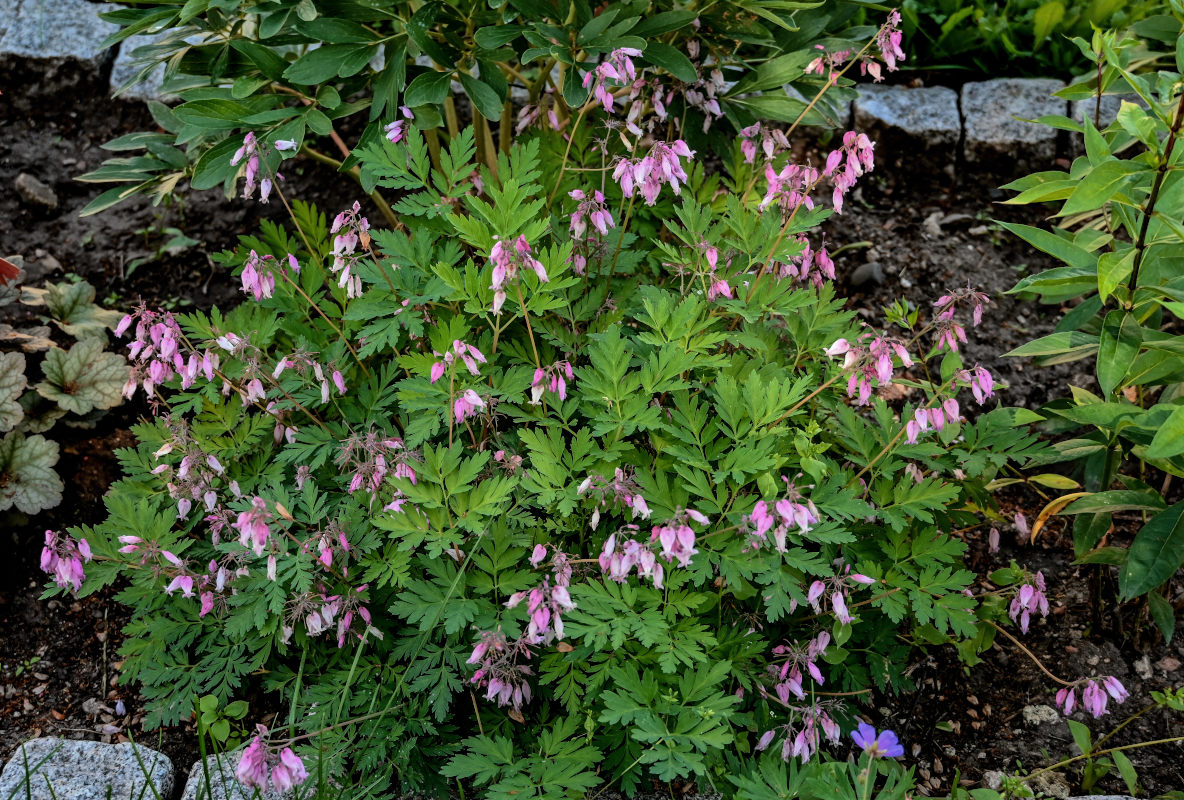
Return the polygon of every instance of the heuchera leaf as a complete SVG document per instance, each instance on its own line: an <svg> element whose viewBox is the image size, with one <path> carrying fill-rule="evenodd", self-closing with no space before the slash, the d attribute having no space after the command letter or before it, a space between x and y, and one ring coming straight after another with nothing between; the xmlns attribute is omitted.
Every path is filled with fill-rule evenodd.
<svg viewBox="0 0 1184 800"><path fill-rule="evenodd" d="M76 284L49 284L43 289L24 287L22 299L28 305L45 306L54 320L63 331L76 338L105 335L105 329L114 327L122 315L119 311L105 310L95 304L95 290L89 283L81 282Z"/></svg>
<svg viewBox="0 0 1184 800"><path fill-rule="evenodd" d="M120 404L122 389L128 379L129 369L122 355L103 352L103 343L97 339L85 339L75 344L68 352L60 349L51 350L46 356L43 367L46 378L35 387L40 395L55 402L64 410L81 415L97 408L110 408Z"/></svg>
<svg viewBox="0 0 1184 800"><path fill-rule="evenodd" d="M10 431L19 423L24 415L23 409L17 401L27 385L27 379L25 375L25 356L19 353L0 353L0 432Z"/></svg>
<svg viewBox="0 0 1184 800"><path fill-rule="evenodd" d="M26 437L21 432L11 432L0 441L0 511L5 511L14 506L23 513L32 514L57 506L61 502L62 482L52 468L58 462L59 450L57 443L38 435Z"/></svg>

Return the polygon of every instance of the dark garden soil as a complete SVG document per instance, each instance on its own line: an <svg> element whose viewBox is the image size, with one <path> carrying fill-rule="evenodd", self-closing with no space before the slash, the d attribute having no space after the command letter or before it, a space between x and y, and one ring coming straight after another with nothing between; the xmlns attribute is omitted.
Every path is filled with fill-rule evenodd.
<svg viewBox="0 0 1184 800"><path fill-rule="evenodd" d="M155 127L142 104L105 100L105 87L76 75L42 91L42 101L0 96L0 255L23 254L32 284L78 274L96 286L100 300L116 308L143 299L181 309L233 303L239 294L229 275L208 258L256 228L261 217L283 219L283 206L224 199L218 192L192 193L171 209L135 202L95 217L79 218L76 212L102 188L73 181L109 155L98 146L120 134ZM0 518L0 756L7 760L20 742L36 734L114 740L130 735L167 753L182 770L196 759L196 737L190 725L144 733L135 687L119 684L119 649L128 615L109 592L77 600L38 601L44 578L37 567L42 531L101 520L103 492L119 471L112 451L134 443L128 428L147 408L125 405L90 430L56 428L67 501L34 519ZM1011 175L978 176L961 184L944 178L917 186L917 175L941 175L943 164L896 165L881 152L882 165L826 231L832 247L862 242L836 257L842 291L869 322L880 322L882 305L904 296L927 314L935 297L968 282L993 298L985 319L964 349L969 363L980 361L1003 381L1002 402L1033 407L1064 392L1065 384L1091 385L1092 363L1083 362L1041 369L999 354L1051 330L1061 312L1002 295L1020 276L1052 265L990 222L990 217L1037 222L1034 212L996 204L1004 195L982 188L1011 180ZM951 648L934 648L910 670L918 689L900 697L878 697L868 716L898 731L926 794L945 794L958 774L967 785L983 786L988 770L1034 769L1073 754L1071 735L1062 715L1038 722L1056 687L1015 645L1001 639L978 666L967 672ZM971 566L981 575L1015 560L1045 574L1054 611L1021 640L1061 678L1103 673L1119 676L1133 695L1119 711L1094 722L1077 713L1099 736L1149 702L1149 692L1184 681L1184 640L1166 647L1135 608L1113 608L1114 589L1104 568L1072 566L1071 537L1055 519L1035 544L1020 541L1008 528L1000 553L987 553L985 529L966 533ZM355 199L329 169L303 162L288 169L286 191L332 212ZM1184 787L1184 751L1172 745L1130 751L1146 796ZM1112 742L1120 744L1184 734L1179 718L1153 711L1125 728ZM54 188L61 208L48 214L29 209L11 187L22 171ZM131 260L154 255L166 238L151 231L173 226L201 243L127 273ZM1021 510L1032 520L1046 501L1030 491L1002 495L1007 516ZM1100 789L1123 791L1113 775L1099 784ZM1076 770L1064 772L1073 791L1080 789Z"/></svg>

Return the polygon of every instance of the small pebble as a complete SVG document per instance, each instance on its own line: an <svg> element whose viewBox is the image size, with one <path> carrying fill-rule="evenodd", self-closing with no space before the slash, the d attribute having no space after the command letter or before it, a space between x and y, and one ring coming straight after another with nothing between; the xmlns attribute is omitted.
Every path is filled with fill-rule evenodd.
<svg viewBox="0 0 1184 800"><path fill-rule="evenodd" d="M53 212L59 209L59 200L53 189L33 176L26 173L20 173L14 183L14 187L25 205L37 210Z"/></svg>

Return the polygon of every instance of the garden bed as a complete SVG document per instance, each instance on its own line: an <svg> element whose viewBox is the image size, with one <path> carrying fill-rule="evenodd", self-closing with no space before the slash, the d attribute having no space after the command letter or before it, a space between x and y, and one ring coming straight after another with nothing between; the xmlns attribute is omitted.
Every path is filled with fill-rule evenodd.
<svg viewBox="0 0 1184 800"><path fill-rule="evenodd" d="M229 274L211 264L208 255L233 244L237 235L255 231L260 217L283 218L282 207L225 200L213 192L187 195L181 207L155 209L140 201L88 219L76 215L96 189L71 180L99 164L101 142L152 124L142 106L104 100L101 91L85 86L8 124L0 149L0 186L11 187L18 174L30 173L56 191L61 205L56 211L32 210L12 191L0 195L0 241L5 252L25 255L31 284L73 273L95 284L100 299L116 307L143 300L185 308L232 304L241 296ZM148 409L135 403L112 412L95 430L73 430L63 436L59 470L67 487L64 504L4 533L11 555L0 570L0 761L7 759L22 740L39 735L133 737L168 754L182 769L197 759L195 733L188 726L143 734L134 690L116 683L124 611L107 592L77 601L37 601L43 579L37 563L42 531L100 520L102 492L119 471L112 450L131 444L130 424ZM940 174L943 164L911 164L901 173L882 167L827 228L832 247L867 241L836 259L840 281L848 284L851 307L875 322L881 306L901 296L924 308L946 289L970 284L992 296L984 326L966 348L968 364L978 360L1008 385L1001 402L1032 407L1062 393L1067 382L1086 387L1093 381L1089 361L1042 369L999 357L1002 352L1051 331L1056 317L1038 306L1002 295L1020 277L1052 263L990 224L990 216L1035 223L1034 211L995 205L1003 194L983 191L982 183L1004 183L1014 175L976 176L973 188L951 184L918 190L908 179L913 173ZM1052 706L1050 683L1017 648L1001 639L981 664L966 674L949 647L912 666L916 691L898 698L877 697L881 716L898 732L930 795L948 793L955 776L981 786L988 771L1038 767L1072 754L1072 739L1062 716L1043 723L1031 706ZM1115 675L1131 690L1131 701L1090 727L1101 733L1148 702L1148 692L1180 682L1184 644L1151 643L1150 628L1091 612L1096 568L1071 566L1071 539L1055 521L1033 547L1005 529L1000 553L988 554L985 529L968 533L970 565L982 575L1015 559L1045 573L1054 610L1024 641L1054 672L1071 679L1094 671ZM1184 785L1179 744L1131 752L1148 796ZM302 161L287 175L289 195L315 201L330 213L355 199L325 192L343 187L326 168ZM154 255L164 239L140 231L175 227L201 243L160 257L127 275L130 260ZM1151 714L1126 729L1116 744L1183 734L1178 722L1170 731L1159 714ZM1034 518L1044 501L1032 492L1006 495L1007 510ZM1121 783L1113 776L1099 786L1119 791ZM1101 598L1112 598L1114 588L1101 583ZM114 713L119 700L127 713Z"/></svg>

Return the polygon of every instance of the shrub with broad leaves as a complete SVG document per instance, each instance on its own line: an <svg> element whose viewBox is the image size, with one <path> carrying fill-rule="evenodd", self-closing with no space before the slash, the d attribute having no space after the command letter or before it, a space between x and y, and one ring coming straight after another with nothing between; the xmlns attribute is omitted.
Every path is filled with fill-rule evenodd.
<svg viewBox="0 0 1184 800"><path fill-rule="evenodd" d="M1082 562L1116 566L1121 600L1145 597L1150 616L1169 641L1175 629L1172 582L1184 562L1184 506L1171 484L1184 474L1184 364L1180 357L1184 342L1177 325L1184 316L1184 278L1178 269L1184 258L1184 172L1184 94L1179 71L1184 62L1183 4L1173 0L1176 17L1163 16L1147 34L1154 47L1149 54L1137 39L1098 31L1091 42L1077 40L1076 45L1098 62L1098 72L1060 92L1084 109L1082 118L1051 117L1044 122L1072 132L1084 151L1067 171L1036 172L1004 187L1020 192L1009 203L1058 203L1053 230L1004 222L1006 229L1065 264L1024 278L1011 291L1049 304L1072 305L1053 333L1015 349L1008 355L1034 357L1043 365L1093 359L1097 386L1070 387L1072 396L1049 403L1042 410L1051 431L1061 436L1043 463L1070 463L1078 480L1058 487L1077 490L1052 500L1040 514L1040 524L1054 515L1071 515L1074 552ZM1105 543L1121 514L1138 514L1137 534L1127 548ZM1103 118L1103 99L1120 100L1112 119Z"/></svg>

